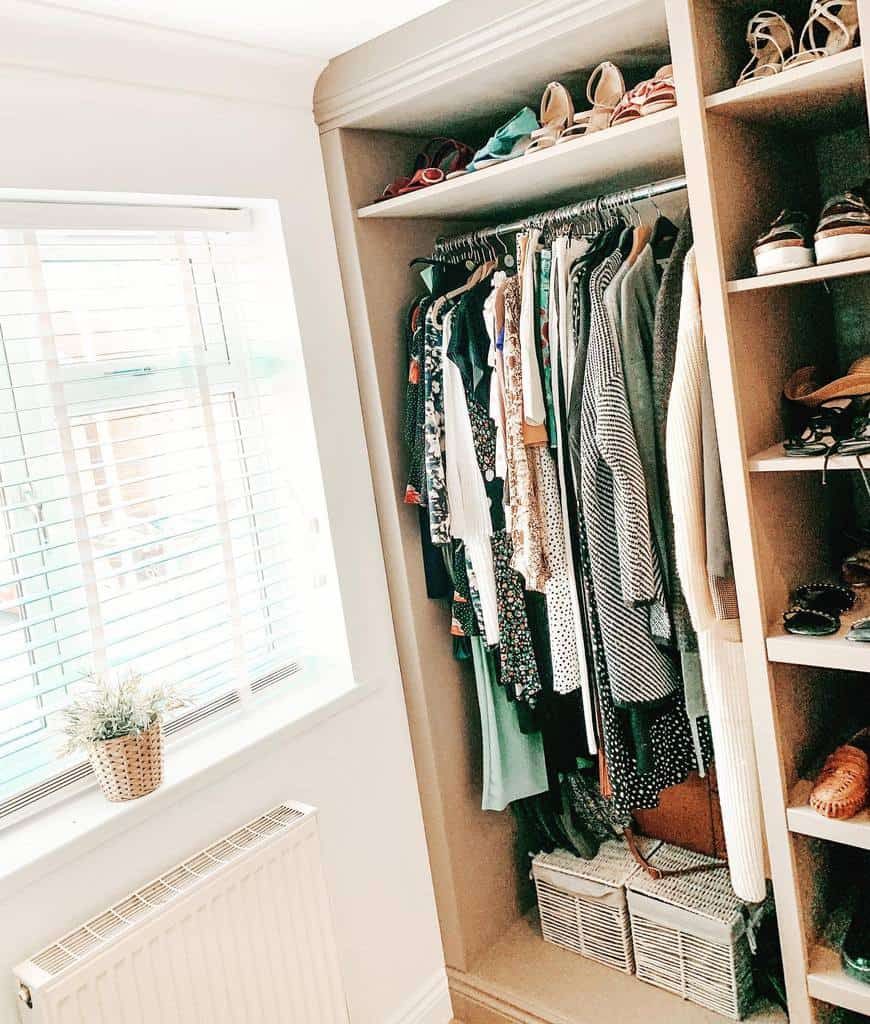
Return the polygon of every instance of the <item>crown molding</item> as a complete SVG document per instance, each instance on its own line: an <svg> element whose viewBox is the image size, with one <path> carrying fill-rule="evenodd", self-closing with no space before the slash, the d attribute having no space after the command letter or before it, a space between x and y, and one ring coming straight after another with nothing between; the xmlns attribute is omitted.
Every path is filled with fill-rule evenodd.
<svg viewBox="0 0 870 1024"><path fill-rule="evenodd" d="M74 10L63 6L31 0L4 0L0 14L0 66L223 98L311 110L314 85L326 62L322 59L297 56L278 50L227 41L189 32L163 28L124 19Z"/></svg>
<svg viewBox="0 0 870 1024"><path fill-rule="evenodd" d="M481 10L468 10L477 6L455 1L330 61L317 84L314 95L314 115L321 132L348 126L396 102L397 95L407 99L446 85L451 80L520 55L531 46L543 46L547 41L604 17L619 19L625 11L647 4L648 0L538 0L532 3L525 2L515 10L486 20L488 5L480 4ZM410 56L385 68L382 58L397 53ZM415 52L415 44L426 40L428 48ZM445 37L432 45L430 37ZM504 12L505 3L499 3L496 10Z"/></svg>

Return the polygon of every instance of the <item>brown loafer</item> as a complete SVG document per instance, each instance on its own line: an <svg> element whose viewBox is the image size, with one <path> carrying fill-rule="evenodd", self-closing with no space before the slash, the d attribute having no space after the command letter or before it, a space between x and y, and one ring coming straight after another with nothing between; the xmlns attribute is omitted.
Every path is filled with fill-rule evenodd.
<svg viewBox="0 0 870 1024"><path fill-rule="evenodd" d="M809 802L811 807L823 816L834 819L844 819L851 818L866 806L870 789L870 759L865 751L856 746L846 744L839 747L828 757L812 791Z"/></svg>

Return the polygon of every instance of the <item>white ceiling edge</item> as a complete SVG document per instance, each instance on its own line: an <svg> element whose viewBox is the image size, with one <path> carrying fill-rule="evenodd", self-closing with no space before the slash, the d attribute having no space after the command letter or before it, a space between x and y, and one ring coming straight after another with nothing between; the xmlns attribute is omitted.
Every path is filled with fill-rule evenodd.
<svg viewBox="0 0 870 1024"><path fill-rule="evenodd" d="M442 4L447 0L298 0L184 0L29 0L33 5L47 10L62 9L115 18L130 23L196 34L257 47L280 50L291 55L330 59L422 15Z"/></svg>
<svg viewBox="0 0 870 1024"><path fill-rule="evenodd" d="M159 27L28 0L3 0L0 10L0 65L162 89L169 89L239 100L311 110L314 86L327 61L322 57L293 55L279 49L229 41L195 33Z"/></svg>

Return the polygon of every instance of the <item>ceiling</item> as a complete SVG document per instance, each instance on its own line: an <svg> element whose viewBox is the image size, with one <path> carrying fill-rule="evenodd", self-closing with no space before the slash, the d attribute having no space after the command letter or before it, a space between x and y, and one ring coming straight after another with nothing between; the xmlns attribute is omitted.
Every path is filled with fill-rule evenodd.
<svg viewBox="0 0 870 1024"><path fill-rule="evenodd" d="M58 3L36 1L40 6L82 11L164 28L175 29L248 44L275 48L296 55L328 59L443 4L447 0L242 0L91 0L70 0Z"/></svg>

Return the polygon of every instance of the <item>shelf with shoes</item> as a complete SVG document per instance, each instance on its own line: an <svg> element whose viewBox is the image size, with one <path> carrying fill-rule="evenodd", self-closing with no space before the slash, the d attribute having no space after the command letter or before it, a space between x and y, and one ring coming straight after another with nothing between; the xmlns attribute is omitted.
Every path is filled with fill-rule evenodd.
<svg viewBox="0 0 870 1024"><path fill-rule="evenodd" d="M764 275L739 278L729 281L727 286L730 293L751 292L798 285L825 282L870 273L870 256L841 261Z"/></svg>
<svg viewBox="0 0 870 1024"><path fill-rule="evenodd" d="M866 116L862 48L858 46L840 53L722 90L706 98L707 112L749 122L777 125L795 129L826 129L833 123L839 125L859 124Z"/></svg>
<svg viewBox="0 0 870 1024"><path fill-rule="evenodd" d="M786 456L783 443L778 443L752 456L748 461L748 469L754 473L784 473L805 472L821 474L825 471L853 471L860 472L860 467L855 456L831 456L826 462L824 456ZM867 457L866 469L870 472L870 456Z"/></svg>
<svg viewBox="0 0 870 1024"><path fill-rule="evenodd" d="M411 193L362 207L356 214L361 219L408 218L449 218L453 219L525 214L541 208L543 204L579 199L600 192L602 183L607 183L608 188L626 188L682 173L683 161L677 108L670 108L629 122L498 163Z"/></svg>
<svg viewBox="0 0 870 1024"><path fill-rule="evenodd" d="M787 816L790 832L801 835L870 851L870 809L863 810L853 817L846 819L836 819L828 818L820 814L809 805L809 798L813 785L811 781L801 780L791 789Z"/></svg>
<svg viewBox="0 0 870 1024"><path fill-rule="evenodd" d="M768 657L772 662L856 672L870 672L870 644L845 639L850 627L854 621L867 615L867 608L843 617L841 627L836 634L815 637L798 635L787 632L780 622L769 630L766 642Z"/></svg>

